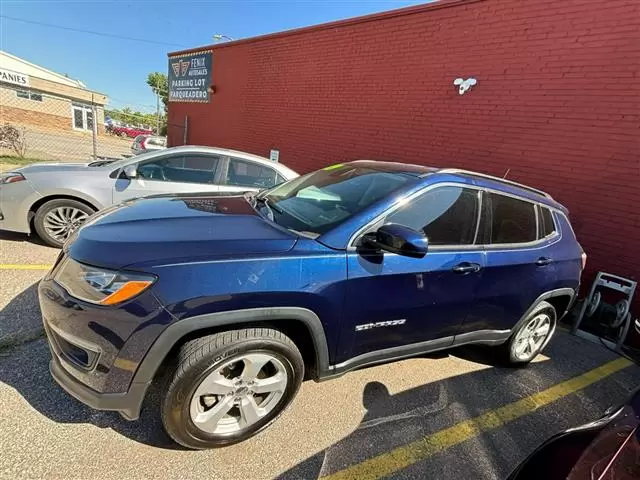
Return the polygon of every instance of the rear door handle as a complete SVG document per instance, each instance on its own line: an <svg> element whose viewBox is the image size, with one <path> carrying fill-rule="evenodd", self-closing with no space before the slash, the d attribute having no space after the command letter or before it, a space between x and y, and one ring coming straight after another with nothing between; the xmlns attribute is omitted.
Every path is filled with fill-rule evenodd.
<svg viewBox="0 0 640 480"><path fill-rule="evenodd" d="M549 264L552 263L553 260L551 258L545 257L541 257L535 261L535 264L538 266L544 266Z"/></svg>
<svg viewBox="0 0 640 480"><path fill-rule="evenodd" d="M463 262L453 267L452 270L453 272L461 274L475 273L480 271L481 267L478 263Z"/></svg>

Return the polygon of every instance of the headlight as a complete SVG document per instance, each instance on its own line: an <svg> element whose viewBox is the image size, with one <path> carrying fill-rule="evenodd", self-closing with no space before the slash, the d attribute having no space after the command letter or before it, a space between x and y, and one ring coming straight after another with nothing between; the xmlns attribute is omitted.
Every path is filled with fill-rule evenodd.
<svg viewBox="0 0 640 480"><path fill-rule="evenodd" d="M118 272L82 264L67 257L54 276L54 280L66 289L72 296L91 303L103 305L114 305L130 299L138 295L151 286L157 278L153 276L129 272Z"/></svg>
<svg viewBox="0 0 640 480"><path fill-rule="evenodd" d="M15 172L10 172L0 175L0 184L5 184L14 183L22 181L25 181L26 179L21 173Z"/></svg>

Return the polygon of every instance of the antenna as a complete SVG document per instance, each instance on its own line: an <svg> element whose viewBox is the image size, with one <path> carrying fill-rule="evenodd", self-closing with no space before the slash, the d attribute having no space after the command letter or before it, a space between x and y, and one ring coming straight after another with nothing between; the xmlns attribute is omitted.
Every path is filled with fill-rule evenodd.
<svg viewBox="0 0 640 480"><path fill-rule="evenodd" d="M502 178L505 179L506 179L510 171L510 169L509 167Z"/></svg>

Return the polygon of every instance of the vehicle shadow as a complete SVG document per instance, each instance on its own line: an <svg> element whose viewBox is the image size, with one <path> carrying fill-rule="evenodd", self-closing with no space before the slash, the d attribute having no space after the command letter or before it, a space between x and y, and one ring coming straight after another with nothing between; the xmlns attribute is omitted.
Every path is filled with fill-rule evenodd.
<svg viewBox="0 0 640 480"><path fill-rule="evenodd" d="M40 310L37 297L37 288L38 282L36 282L11 299L7 305L0 312L0 349L8 345L32 340L42 336L44 332L42 325Z"/></svg>
<svg viewBox="0 0 640 480"><path fill-rule="evenodd" d="M159 402L160 396L159 389L153 387L148 393L141 417L137 422L130 422L124 419L116 412L96 411L84 405L70 396L54 381L49 372L50 352L45 338L28 343L0 350L0 382L12 387L39 413L58 423L89 423L101 428L110 428L124 436L138 442L152 446L174 450L182 448L171 440L163 430L159 417L154 414L157 408L150 408L155 402Z"/></svg>
<svg viewBox="0 0 640 480"><path fill-rule="evenodd" d="M30 234L4 231L0 231L0 241L7 242L11 242L11 244L22 244L29 243L53 249L53 248L45 243L35 234Z"/></svg>
<svg viewBox="0 0 640 480"><path fill-rule="evenodd" d="M65 423L90 423L101 428L110 428L129 438L142 443L162 448L173 449L182 449L165 434L158 416L154 415L158 408L149 408L155 402L159 402L160 394L158 387L152 387L148 392L140 422L130 422L124 419L116 412L97 411L85 406L70 396L54 381L49 372L50 352L44 334L37 296L38 281L14 297L0 312L0 382L12 387L37 411L56 422Z"/></svg>
<svg viewBox="0 0 640 480"><path fill-rule="evenodd" d="M348 472L345 478L357 478L364 473L385 472L386 467L413 455L424 460L413 460L408 467L400 467L398 478L468 478L485 479L505 478L536 448L555 433L597 419L610 405L624 403L632 390L640 384L640 368L627 369L615 381L606 379L585 391L580 391L527 415L504 424L483 434L473 433L469 438L439 452L438 442L446 443L451 438L460 435L459 431L434 437L427 446L422 443L423 439L492 410L514 402L576 376L615 358L612 354L596 345L587 344L561 331L545 351L545 355L552 358L518 369L506 366L495 366L494 362L503 363L488 347L467 346L447 351L446 355L488 367L426 384L392 395L384 384L374 381L365 385L362 402L366 412L358 427L346 437L303 461L276 478L280 480L317 479L335 474L367 460L383 456L377 465L368 465L366 469ZM410 452L391 454L387 453L410 444ZM572 362L573 357L579 350L588 356ZM384 478L396 478L393 474L383 473ZM424 450L434 450L434 454L423 454Z"/></svg>

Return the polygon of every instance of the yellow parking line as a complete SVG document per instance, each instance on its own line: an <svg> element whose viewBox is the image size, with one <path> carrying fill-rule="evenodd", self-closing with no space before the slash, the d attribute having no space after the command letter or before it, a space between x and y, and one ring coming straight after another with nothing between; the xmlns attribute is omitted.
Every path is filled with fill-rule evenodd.
<svg viewBox="0 0 640 480"><path fill-rule="evenodd" d="M578 391L632 364L632 362L624 358L619 358L576 377L553 386L547 389L476 417L459 423L449 428L438 431L422 439L394 449L325 477L322 479L339 480L355 479L362 480L372 480L387 476L446 449L454 446L488 431L493 430L549 404Z"/></svg>
<svg viewBox="0 0 640 480"><path fill-rule="evenodd" d="M50 270L53 265L37 264L0 264L0 270Z"/></svg>

